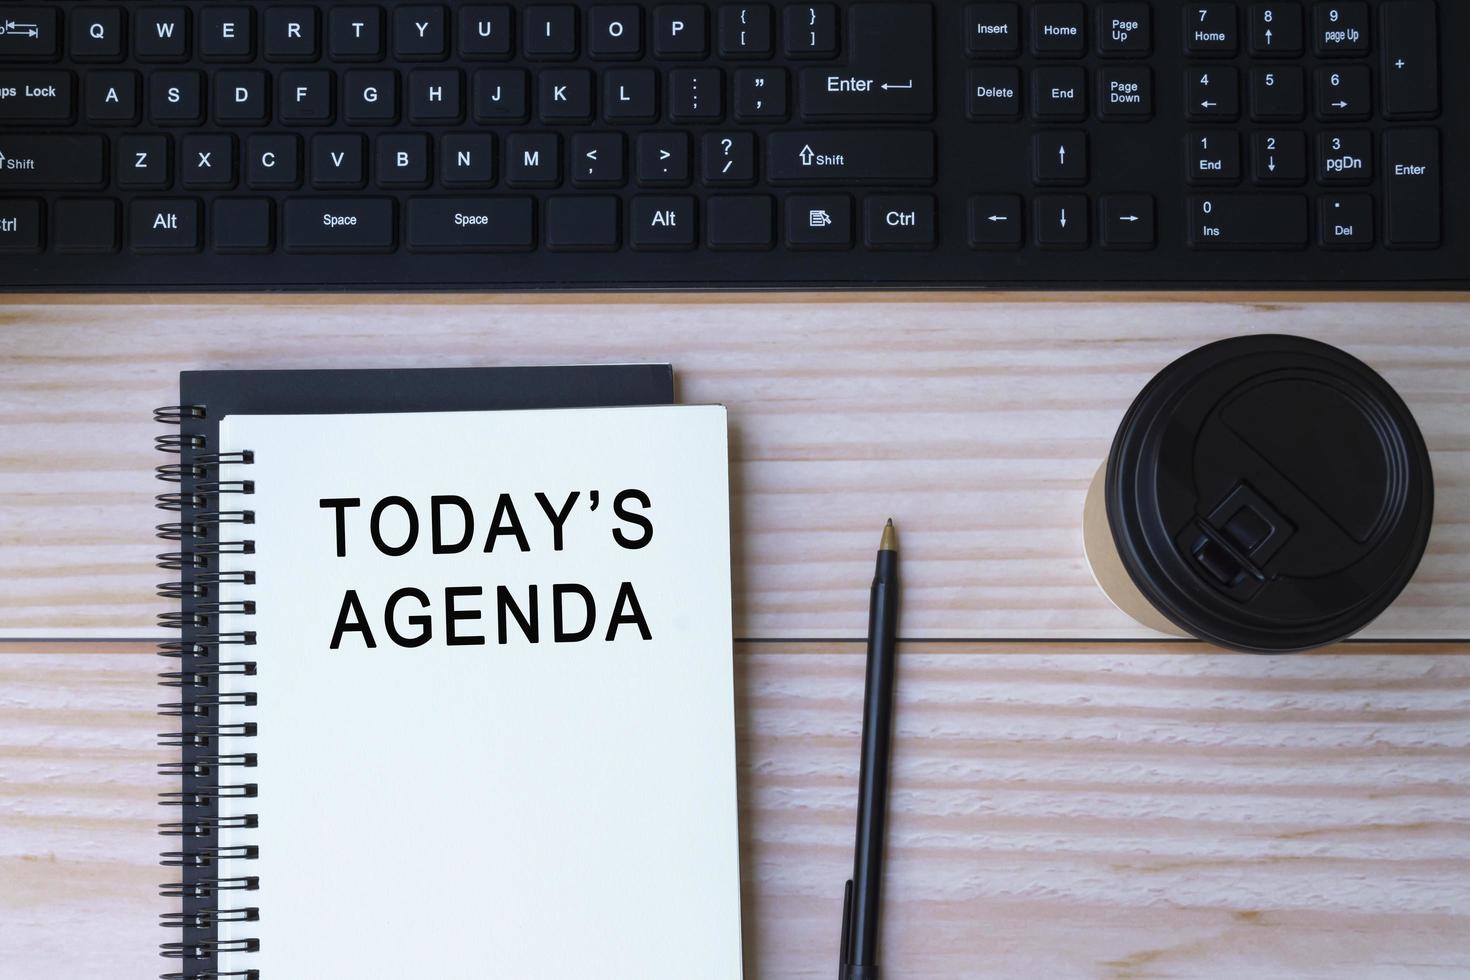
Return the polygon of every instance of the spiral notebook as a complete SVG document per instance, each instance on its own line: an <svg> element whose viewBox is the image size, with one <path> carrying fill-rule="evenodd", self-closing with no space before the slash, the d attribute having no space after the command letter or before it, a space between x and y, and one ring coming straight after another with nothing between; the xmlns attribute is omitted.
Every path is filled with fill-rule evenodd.
<svg viewBox="0 0 1470 980"><path fill-rule="evenodd" d="M183 695L165 710L179 716L178 817L163 828L180 842L164 859L182 872L167 892L180 898L179 939L164 946L180 977L462 977L740 980L742 969L732 670L726 422L722 407L672 405L667 366L528 371L206 372L182 377L183 406L159 414L181 430L159 442L182 457L160 471L181 486L161 502L181 514L160 532L181 542L163 561L178 568L180 609L164 617L183 633L164 647L176 664L166 677Z"/></svg>

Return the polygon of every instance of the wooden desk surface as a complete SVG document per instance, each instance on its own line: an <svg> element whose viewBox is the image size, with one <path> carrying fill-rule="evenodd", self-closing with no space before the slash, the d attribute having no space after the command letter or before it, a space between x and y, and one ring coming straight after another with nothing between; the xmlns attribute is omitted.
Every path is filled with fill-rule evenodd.
<svg viewBox="0 0 1470 980"><path fill-rule="evenodd" d="M811 296L791 297L371 297L12 299L0 307L0 788L0 976L157 976L158 792L153 637L153 406L175 402L176 372L192 368L424 366L665 360L675 363L682 401L729 404L733 439L739 753L750 977L831 977L842 886L850 865L866 593L876 526L892 514L904 529L906 585L884 947L890 977L1446 977L1470 975L1470 411L1470 308L1449 298L1157 297ZM1261 659L1155 640L1114 611L1092 585L1080 551L1081 498L1126 405L1152 372L1199 343L1247 332L1295 332L1338 344L1376 366L1407 398L1431 444L1440 498L1429 554L1409 592L1361 641L1311 656Z"/></svg>

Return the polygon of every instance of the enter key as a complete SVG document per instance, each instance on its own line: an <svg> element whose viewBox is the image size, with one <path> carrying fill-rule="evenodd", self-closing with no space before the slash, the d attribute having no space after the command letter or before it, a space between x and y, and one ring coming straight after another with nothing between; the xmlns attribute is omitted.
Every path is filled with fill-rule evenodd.
<svg viewBox="0 0 1470 980"><path fill-rule="evenodd" d="M854 120L925 120L934 115L933 51L934 47L933 9L929 4L901 3L859 3L848 10L849 58L845 65L804 68L800 76L800 105L803 118Z"/></svg>

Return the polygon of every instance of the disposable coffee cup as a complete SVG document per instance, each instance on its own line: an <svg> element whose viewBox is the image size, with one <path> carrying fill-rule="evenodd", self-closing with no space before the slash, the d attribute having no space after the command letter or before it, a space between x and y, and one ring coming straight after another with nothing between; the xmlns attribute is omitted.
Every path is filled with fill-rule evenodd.
<svg viewBox="0 0 1470 980"><path fill-rule="evenodd" d="M1426 549L1433 518L1433 482L1430 459L1421 432L1404 402L1380 376L1356 358L1327 344L1292 336L1256 336L1221 341L1193 351L1166 367L1146 386L1128 410L1089 491L1084 513L1084 545L1096 582L1118 608L1143 625L1167 634L1194 637L1223 647L1258 653L1293 653L1341 641L1371 624L1408 585Z"/></svg>

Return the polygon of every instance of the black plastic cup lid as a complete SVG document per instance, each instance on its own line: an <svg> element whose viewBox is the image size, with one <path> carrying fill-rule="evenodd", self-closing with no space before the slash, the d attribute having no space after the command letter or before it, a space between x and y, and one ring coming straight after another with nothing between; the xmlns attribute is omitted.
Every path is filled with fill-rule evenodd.
<svg viewBox="0 0 1470 980"><path fill-rule="evenodd" d="M1410 580L1426 548L1433 517L1433 477L1424 438L1404 402L1378 374L1357 359L1329 345L1291 336L1257 336L1222 341L1191 352L1167 367L1146 386L1126 414L1113 443L1106 471L1106 506L1114 543L1134 583L1161 613L1190 634L1221 646L1262 653L1296 652L1339 641L1367 626L1391 604Z"/></svg>

